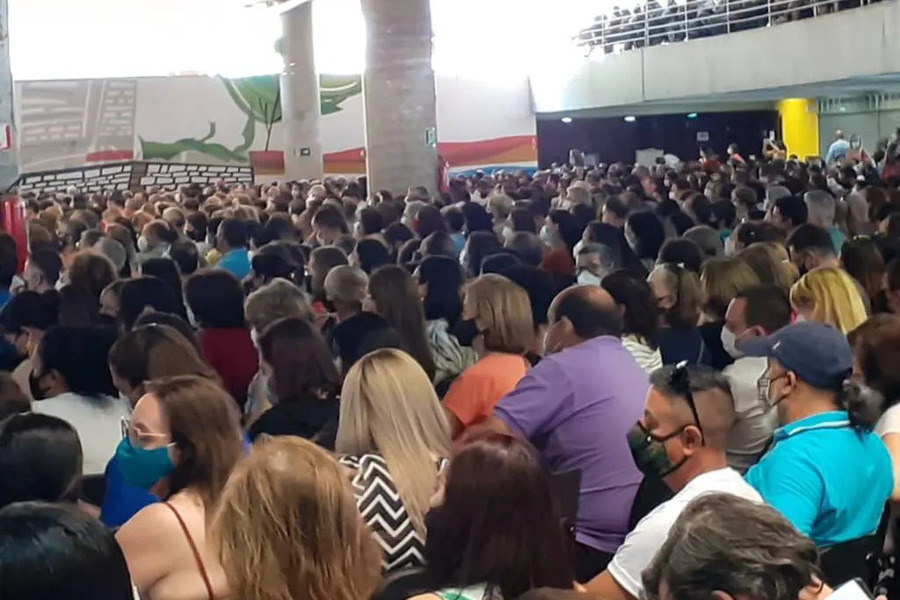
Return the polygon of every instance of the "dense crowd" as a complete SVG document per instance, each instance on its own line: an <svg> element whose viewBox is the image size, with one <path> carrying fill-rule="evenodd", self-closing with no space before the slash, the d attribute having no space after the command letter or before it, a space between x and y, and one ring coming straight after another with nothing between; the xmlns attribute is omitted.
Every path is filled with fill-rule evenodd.
<svg viewBox="0 0 900 600"><path fill-rule="evenodd" d="M439 198L413 187L403 196L367 189L366 178L131 192L26 196L30 251L19 275L15 239L0 233L0 419L0 599L288 600L462 600L607 598L792 600L823 597L855 577L893 593L892 508L900 494L900 266L900 155L896 135L878 157L862 157L841 145L823 166L777 155L746 161L733 145L725 156L651 167L617 164L456 178Z"/></svg>
<svg viewBox="0 0 900 600"><path fill-rule="evenodd" d="M880 0L725 0L649 0L626 6L616 5L613 9L595 17L592 25L580 31L574 40L580 45L600 48L607 54L617 49L627 50L666 43L671 43L764 27L863 6Z"/></svg>

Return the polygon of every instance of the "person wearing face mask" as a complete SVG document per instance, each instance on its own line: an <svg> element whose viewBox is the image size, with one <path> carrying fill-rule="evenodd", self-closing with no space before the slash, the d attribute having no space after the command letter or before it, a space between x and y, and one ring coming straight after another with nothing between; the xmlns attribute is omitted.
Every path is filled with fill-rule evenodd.
<svg viewBox="0 0 900 600"><path fill-rule="evenodd" d="M466 285L461 319L473 322L476 333L473 344L479 360L459 375L450 386L442 402L452 436L456 438L467 428L482 421L490 415L498 401L515 388L526 372L529 364L524 356L531 346L533 331L530 300L525 290L502 275L485 274Z"/></svg>
<svg viewBox="0 0 900 600"><path fill-rule="evenodd" d="M730 383L735 406L736 421L729 436L727 451L729 465L742 473L755 463L768 446L777 423L777 414L759 397L757 382L767 367L765 359L760 357L744 356L741 347L748 340L767 336L791 323L791 307L786 292L777 285L760 285L740 292L730 303L726 312L721 338L723 346L734 361L722 371Z"/></svg>
<svg viewBox="0 0 900 600"><path fill-rule="evenodd" d="M57 324L59 299L55 291L39 294L33 291L27 290L13 297L0 313L0 327L7 342L13 346L21 361L12 373L12 377L29 400L34 400L31 388L33 364L31 357L36 353L39 343L47 329Z"/></svg>
<svg viewBox="0 0 900 600"><path fill-rule="evenodd" d="M141 598L156 600L222 600L230 597L227 578L205 533L208 514L218 499L232 469L243 453L243 439L236 406L229 394L214 382L195 376L178 376L154 382L136 405L130 419L124 421L122 435L115 454L124 479L129 484L151 492L163 500L146 507L126 522L116 533L116 539L125 557L132 580Z"/></svg>
<svg viewBox="0 0 900 600"><path fill-rule="evenodd" d="M746 481L759 491L764 500L784 515L798 531L811 539L818 547L827 547L875 534L885 506L893 488L893 474L890 456L883 443L872 430L880 415L881 395L851 380L853 355L846 337L836 329L820 323L802 322L788 326L766 338L746 342L742 348L746 355L767 357L769 367L759 380L759 394L777 411L779 427L775 431L771 448L746 474Z"/></svg>
<svg viewBox="0 0 900 600"><path fill-rule="evenodd" d="M139 263L151 258L160 258L166 256L170 245L175 242L178 238L177 234L165 220L157 219L146 224L143 229L137 243L137 248L139 252L138 259Z"/></svg>
<svg viewBox="0 0 900 600"><path fill-rule="evenodd" d="M594 243L587 243L580 248L576 257L576 264L577 282L582 285L590 285L599 287L604 276L616 268L616 258L612 249L604 244Z"/></svg>
<svg viewBox="0 0 900 600"><path fill-rule="evenodd" d="M627 533L629 515L641 478L631 458L626 438L628 430L640 416L648 385L647 376L621 342L622 319L614 300L605 290L592 286L573 286L559 293L550 306L544 345L546 350L545 358L526 373L514 390L500 400L483 426L500 431L511 431L535 442L543 462L552 471L581 469L579 512L575 528L575 551L576 579L587 581L605 568Z"/></svg>
<svg viewBox="0 0 900 600"><path fill-rule="evenodd" d="M675 494L671 499L661 504L644 517L628 535L616 552L607 569L585 585L588 592L606 600L629 600L643 597L642 573L651 563L681 513L693 499L711 492L725 493L756 502L761 502L760 494L744 481L737 471L727 466L726 449L728 435L735 418L728 380L708 367L683 363L659 369L652 374L642 416L627 433L627 440L635 463L646 477L660 478Z"/></svg>

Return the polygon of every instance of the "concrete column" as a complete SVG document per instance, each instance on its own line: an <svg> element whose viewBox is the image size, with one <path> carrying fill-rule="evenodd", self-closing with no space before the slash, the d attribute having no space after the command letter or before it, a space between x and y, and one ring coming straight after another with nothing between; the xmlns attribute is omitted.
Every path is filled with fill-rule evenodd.
<svg viewBox="0 0 900 600"><path fill-rule="evenodd" d="M438 166L435 80L431 62L432 54L432 26L429 0L361 0L367 31L366 65L364 84L368 189L374 191L382 189L405 193L409 186L425 186L433 196L438 192Z"/></svg>
<svg viewBox="0 0 900 600"><path fill-rule="evenodd" d="M281 14L283 33L281 44L284 67L280 80L285 156L285 176L287 180L321 179L323 175L323 153L320 124L320 98L319 81L314 62L312 4L310 0L297 5Z"/></svg>
<svg viewBox="0 0 900 600"><path fill-rule="evenodd" d="M0 194L16 182L19 174L18 160L16 150L17 142L14 119L14 87L9 58L9 21L8 0L0 0L0 125L9 125L11 148L4 150L0 150ZM6 136L6 131L4 127L0 132L0 136ZM1 140L4 146L7 140Z"/></svg>

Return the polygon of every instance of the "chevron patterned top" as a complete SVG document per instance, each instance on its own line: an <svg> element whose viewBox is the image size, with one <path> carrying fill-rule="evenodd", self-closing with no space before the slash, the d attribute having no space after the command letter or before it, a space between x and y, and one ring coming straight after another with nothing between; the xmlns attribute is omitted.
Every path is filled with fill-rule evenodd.
<svg viewBox="0 0 900 600"><path fill-rule="evenodd" d="M345 456L339 459L342 464L353 471L352 484L359 510L383 552L383 568L387 572L424 565L424 539L413 526L390 474L386 462L382 456L374 454L365 454L360 456Z"/></svg>

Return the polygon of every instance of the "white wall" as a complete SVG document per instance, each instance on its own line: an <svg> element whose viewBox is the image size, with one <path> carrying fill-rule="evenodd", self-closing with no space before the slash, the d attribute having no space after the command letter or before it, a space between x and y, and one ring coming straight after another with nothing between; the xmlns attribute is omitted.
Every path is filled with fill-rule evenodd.
<svg viewBox="0 0 900 600"><path fill-rule="evenodd" d="M713 95L830 82L849 78L900 72L900 1L886 0L875 5L787 24L604 56L599 48L591 56L574 66L531 76L536 113L559 112L687 98L708 98Z"/></svg>

